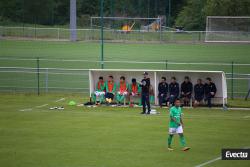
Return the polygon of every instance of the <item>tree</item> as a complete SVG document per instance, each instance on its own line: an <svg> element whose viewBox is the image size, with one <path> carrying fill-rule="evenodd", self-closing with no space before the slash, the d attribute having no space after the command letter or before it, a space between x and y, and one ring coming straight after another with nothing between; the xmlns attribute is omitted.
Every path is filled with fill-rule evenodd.
<svg viewBox="0 0 250 167"><path fill-rule="evenodd" d="M250 1L248 0L188 0L187 4L185 6L181 12L179 13L175 22L175 25L182 26L187 30L204 30L205 28L206 20L206 16L249 16L250 14Z"/></svg>
<svg viewBox="0 0 250 167"><path fill-rule="evenodd" d="M246 16L250 15L250 1L248 0L207 0L207 4L205 8L205 11L207 16Z"/></svg>
<svg viewBox="0 0 250 167"><path fill-rule="evenodd" d="M188 3L178 15L175 24L177 26L185 26L183 27L187 30L203 30L205 26L205 14L204 7L205 9L206 0L188 0Z"/></svg>

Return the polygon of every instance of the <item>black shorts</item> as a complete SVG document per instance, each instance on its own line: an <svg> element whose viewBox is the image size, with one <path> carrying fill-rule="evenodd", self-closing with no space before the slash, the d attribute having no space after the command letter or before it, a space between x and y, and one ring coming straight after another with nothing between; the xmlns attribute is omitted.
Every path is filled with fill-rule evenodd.
<svg viewBox="0 0 250 167"><path fill-rule="evenodd" d="M114 95L115 94L107 92L105 96L105 98L111 98L113 101Z"/></svg>

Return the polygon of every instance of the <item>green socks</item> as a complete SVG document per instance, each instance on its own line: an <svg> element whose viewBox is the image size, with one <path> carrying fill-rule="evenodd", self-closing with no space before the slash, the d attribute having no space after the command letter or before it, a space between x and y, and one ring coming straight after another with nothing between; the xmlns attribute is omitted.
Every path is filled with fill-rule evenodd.
<svg viewBox="0 0 250 167"><path fill-rule="evenodd" d="M185 139L184 136L180 136L180 142L182 147L185 147L186 145Z"/></svg>
<svg viewBox="0 0 250 167"><path fill-rule="evenodd" d="M122 103L123 102L125 97L123 96L125 95L121 95L117 94L116 98L118 102Z"/></svg>
<svg viewBox="0 0 250 167"><path fill-rule="evenodd" d="M185 147L186 146L186 142L184 136L179 136L180 140L180 143L182 147ZM168 147L170 147L172 142L173 136L174 135L169 135L168 140Z"/></svg>
<svg viewBox="0 0 250 167"><path fill-rule="evenodd" d="M173 136L174 135L169 135L168 140L168 147L170 147L172 142Z"/></svg>

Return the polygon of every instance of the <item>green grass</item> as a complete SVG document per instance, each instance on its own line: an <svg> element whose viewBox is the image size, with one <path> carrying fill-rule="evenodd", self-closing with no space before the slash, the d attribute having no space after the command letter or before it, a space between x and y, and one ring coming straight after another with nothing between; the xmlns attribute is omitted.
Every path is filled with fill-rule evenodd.
<svg viewBox="0 0 250 167"><path fill-rule="evenodd" d="M12 167L45 167L53 167L57 166L64 167L77 167L81 166L85 167L125 167L129 166L144 167L154 166L159 167L174 166L179 167L194 166L215 158L219 157L222 148L239 148L250 146L250 134L248 129L250 128L250 117L243 118L250 115L249 111L229 111L202 109L184 110L185 134L188 146L192 149L188 152L182 152L179 143L177 135L174 139L173 147L176 149L172 152L167 151L166 142L169 117L167 113L166 109L158 109L161 113L160 115L146 116L140 115L140 108L119 108L105 107L91 108L72 106L67 106L68 100L74 100L81 103L87 99L80 96L59 94L50 94L38 96L30 94L1 94L0 103L0 162L1 166ZM224 161L220 160L206 166L237 166L246 167L250 165L249 161ZM48 110L48 108L54 106L64 106L66 110L60 111ZM65 101L54 102L62 97L66 98ZM32 108L32 111L20 111L20 109ZM44 104L48 104L48 106L37 108L36 107Z"/></svg>
<svg viewBox="0 0 250 167"><path fill-rule="evenodd" d="M185 62L226 63L230 63L233 61L236 63L250 63L250 47L246 44L238 45L240 44L135 44L113 43L105 43L104 48L104 60L129 61L138 61L159 62L163 62L163 64L139 64L117 63L105 63L104 68L133 69L166 69L166 59L170 62ZM72 59L78 60L80 59L96 61L100 60L100 47L99 43L79 42L72 43L70 42L57 42L35 41L0 40L0 58L6 57L9 58L35 58L39 57L42 59ZM6 73L0 73L0 86L13 86L9 89L13 90L16 87L22 87L22 90L27 91L35 91L37 82L36 79L36 74ZM83 76L64 75L54 74L49 74L49 83L50 91L55 91L54 87L79 88L88 88L88 77L86 72L83 72ZM82 69L101 68L99 63L75 61L58 61L40 60L40 68L78 68ZM231 73L231 65L225 66L213 64L209 65L178 65L168 64L168 69L191 70L221 70ZM21 61L11 60L0 60L0 67L4 67L8 66L15 67L32 67L36 68L36 60L30 61L25 60ZM235 92L242 92L235 95L238 96L245 96L248 89L248 80L235 80L234 86ZM240 66L234 65L234 73L249 73L249 66ZM42 73L40 80L41 80L40 84L43 88L45 85L45 77ZM231 92L231 82L228 80L228 92ZM32 89L27 89L23 87L32 87ZM82 92L88 90L79 90ZM45 89L41 88L43 92ZM4 87L3 89L8 89Z"/></svg>

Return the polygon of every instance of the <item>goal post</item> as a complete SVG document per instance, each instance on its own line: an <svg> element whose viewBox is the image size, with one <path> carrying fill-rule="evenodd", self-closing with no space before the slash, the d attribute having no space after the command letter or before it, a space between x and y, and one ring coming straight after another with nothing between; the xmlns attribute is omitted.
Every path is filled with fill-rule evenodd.
<svg viewBox="0 0 250 167"><path fill-rule="evenodd" d="M123 75L126 79L126 83L131 83L131 78L136 78L137 82L141 81L143 77L143 72L146 71L149 73L150 80L154 91L155 103L157 106L158 102L158 85L161 80L163 76L167 78L167 83L170 83L171 77L176 77L178 83L181 84L184 80L184 76L189 76L194 86L200 77L203 81L207 77L213 78L212 79L215 84L217 88L217 92L215 98L213 99L213 103L219 105L225 106L227 102L227 86L225 74L223 71L208 71L186 70L148 70L128 69L130 70L124 69L90 69L89 72L89 85L90 95L94 92L97 81L98 83L98 79L101 75L103 77L105 81L107 80L109 75L113 75L115 83L119 83L119 78Z"/></svg>
<svg viewBox="0 0 250 167"><path fill-rule="evenodd" d="M250 43L250 16L207 16L206 23L206 27L205 42L224 42L243 43Z"/></svg>

